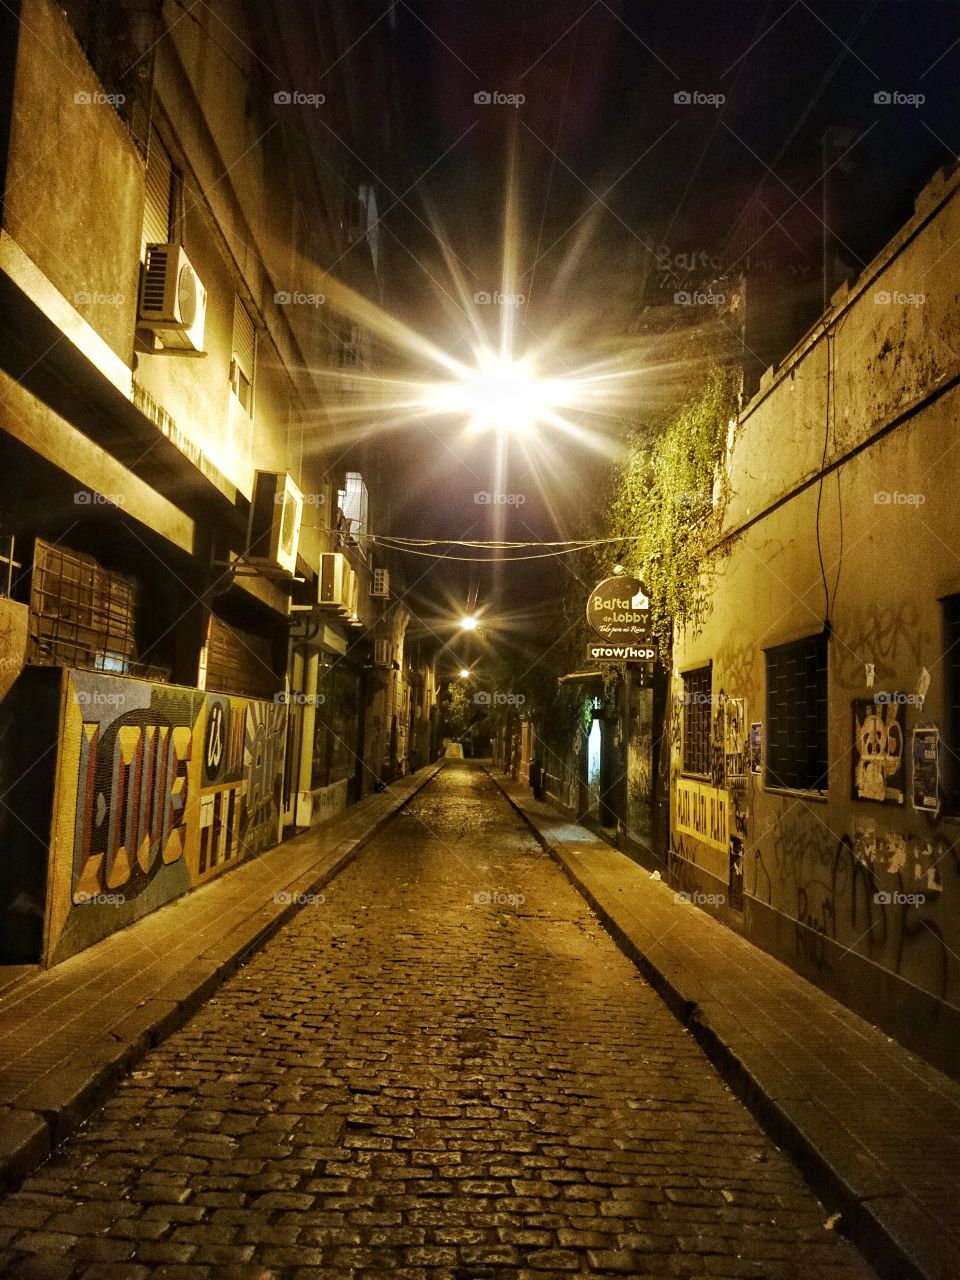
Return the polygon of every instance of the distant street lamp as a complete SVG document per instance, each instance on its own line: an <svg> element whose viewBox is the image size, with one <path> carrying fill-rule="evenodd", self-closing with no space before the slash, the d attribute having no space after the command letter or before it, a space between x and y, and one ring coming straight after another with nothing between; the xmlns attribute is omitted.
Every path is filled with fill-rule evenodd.
<svg viewBox="0 0 960 1280"><path fill-rule="evenodd" d="M476 617L469 615L465 615L460 621L459 625L462 630L467 631L475 631L478 627L479 623Z"/></svg>
<svg viewBox="0 0 960 1280"><path fill-rule="evenodd" d="M460 670L459 674L460 678L465 680L470 678L471 674L469 669L464 668Z"/></svg>

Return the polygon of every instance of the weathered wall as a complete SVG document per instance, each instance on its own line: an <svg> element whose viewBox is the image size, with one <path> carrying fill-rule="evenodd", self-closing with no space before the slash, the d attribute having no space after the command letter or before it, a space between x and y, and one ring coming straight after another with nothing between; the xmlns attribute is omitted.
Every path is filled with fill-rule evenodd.
<svg viewBox="0 0 960 1280"><path fill-rule="evenodd" d="M23 605L4 597L0 597L0 702L4 698L17 678L25 662L28 637L29 612L27 606Z"/></svg>
<svg viewBox="0 0 960 1280"><path fill-rule="evenodd" d="M60 709L60 746L46 899L45 959L54 964L279 841L286 714L284 705L81 671L65 671Z"/></svg>
<svg viewBox="0 0 960 1280"><path fill-rule="evenodd" d="M23 0L5 198L4 227L42 272L126 364L132 357L137 300L140 230L144 193L143 165L112 105L96 99L104 92L53 0Z"/></svg>
<svg viewBox="0 0 960 1280"><path fill-rule="evenodd" d="M734 491L727 527L794 488L783 504L727 542L714 557L710 613L700 635L677 637L676 672L713 662L713 743L709 783L684 782L681 769L682 706L675 699L672 717L672 864L677 882L725 897L719 915L869 1017L951 1070L960 1070L960 818L929 811L913 795L912 736L915 728L947 729L942 597L960 591L960 528L956 516L960 458L953 448L960 390L939 394L948 361L939 339L957 331L960 313L943 255L960 237L960 197L954 197L938 222L926 225L887 266L839 320L829 391L831 418L828 459L869 436L905 405L937 391L915 415L846 460L822 481L801 489L799 482L820 465L827 422L826 340L821 338L752 405L737 431L730 460ZM731 785L729 750L744 748L753 722L766 722L765 648L818 633L829 614L829 782L825 798L771 791L764 773L749 770ZM868 717L889 735L885 799L867 799L861 730ZM917 294L926 290L925 304L876 302L875 293ZM897 373L883 365L892 332L899 334ZM826 594L818 555L818 499ZM921 360L924 334L935 354Z"/></svg>

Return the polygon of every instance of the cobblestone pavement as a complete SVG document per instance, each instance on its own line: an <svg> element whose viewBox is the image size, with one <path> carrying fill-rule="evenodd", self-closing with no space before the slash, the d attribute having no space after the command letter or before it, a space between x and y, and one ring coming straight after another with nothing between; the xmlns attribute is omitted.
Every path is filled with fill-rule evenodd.
<svg viewBox="0 0 960 1280"><path fill-rule="evenodd" d="M382 1276L486 1280L503 1277L633 1276L754 1277L781 1280L872 1276L852 1246L822 1225L828 1213L715 1074L710 1064L620 952L488 779L469 764L449 766L327 889L325 901L309 904L184 1027L145 1059L104 1107L23 1188L0 1203L0 1270L4 1276L97 1280L364 1277Z"/></svg>

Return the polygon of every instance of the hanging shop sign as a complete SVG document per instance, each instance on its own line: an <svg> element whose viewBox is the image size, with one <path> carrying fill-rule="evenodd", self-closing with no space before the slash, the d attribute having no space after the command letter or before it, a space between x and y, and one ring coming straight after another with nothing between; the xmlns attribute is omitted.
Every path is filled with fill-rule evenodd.
<svg viewBox="0 0 960 1280"><path fill-rule="evenodd" d="M615 644L596 642L587 643L586 652L587 659L591 661L617 661L640 662L654 662L656 655L656 648L651 645L639 645L631 643L621 643Z"/></svg>
<svg viewBox="0 0 960 1280"><path fill-rule="evenodd" d="M608 647L619 645L648 647L650 601L639 578L624 574L609 577L601 582L591 591L587 601L586 616L591 629L605 641Z"/></svg>

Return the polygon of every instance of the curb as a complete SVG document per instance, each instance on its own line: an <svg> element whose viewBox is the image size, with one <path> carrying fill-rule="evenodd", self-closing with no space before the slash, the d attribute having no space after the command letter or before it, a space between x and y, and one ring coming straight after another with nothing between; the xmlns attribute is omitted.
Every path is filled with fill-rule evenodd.
<svg viewBox="0 0 960 1280"><path fill-rule="evenodd" d="M444 758L427 768L414 787L357 836L342 841L337 855L319 874L308 874L285 888L293 900L283 905L266 903L228 936L198 956L179 976L130 1012L97 1042L70 1059L46 1093L41 1087L30 1093L31 1107L0 1107L0 1193L13 1191L55 1152L56 1148L108 1097L118 1081L150 1051L180 1028L259 949L304 907L295 898L317 892L339 874L380 831L445 767Z"/></svg>
<svg viewBox="0 0 960 1280"><path fill-rule="evenodd" d="M867 1198L850 1186L850 1174L829 1161L785 1106L777 1102L758 1074L750 1070L710 1021L709 1012L693 997L686 996L677 981L647 956L599 901L563 849L549 842L533 819L488 767L485 771L546 852L550 854L576 890L582 895L622 952L635 965L683 1027L688 1030L735 1096L745 1105L771 1140L790 1156L818 1197L838 1207L844 1222L844 1232L883 1280L943 1280L923 1266L904 1243L890 1232L872 1211ZM856 1171L860 1176L883 1173L875 1162L872 1169ZM809 1119L817 1120L810 1102L805 1107Z"/></svg>

